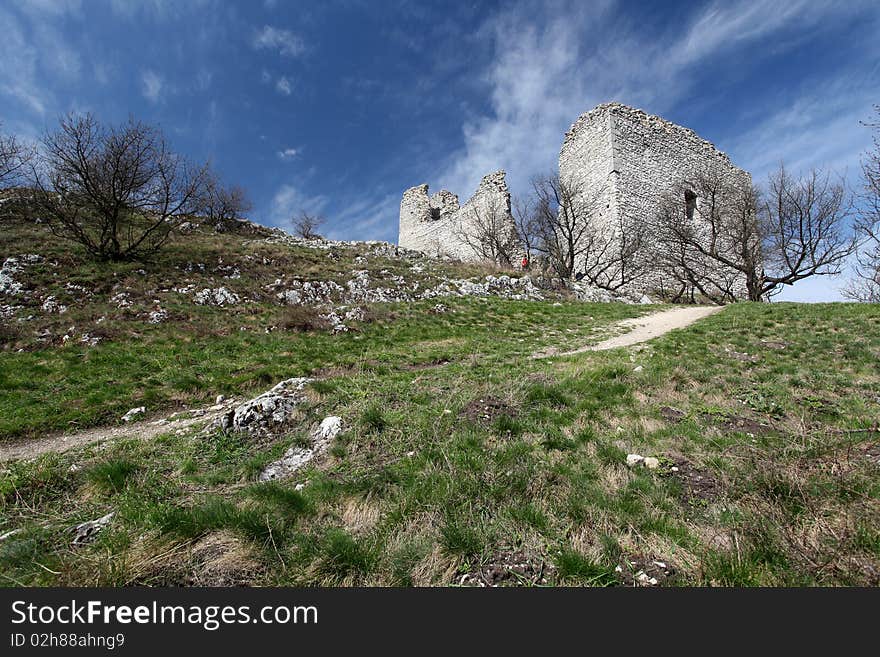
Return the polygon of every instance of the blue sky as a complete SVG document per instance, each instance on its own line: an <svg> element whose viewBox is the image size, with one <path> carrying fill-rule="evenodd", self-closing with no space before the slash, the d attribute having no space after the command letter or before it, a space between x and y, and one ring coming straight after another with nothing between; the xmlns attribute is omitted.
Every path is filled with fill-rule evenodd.
<svg viewBox="0 0 880 657"><path fill-rule="evenodd" d="M161 125L177 149L198 160L210 159L228 180L245 186L255 203L254 220L281 226L300 208L327 215L326 234L339 239L396 239L399 198L405 188L424 182L469 197L483 174L504 167L514 193L526 192L530 176L554 170L563 134L579 114L602 102L616 99L690 127L728 153L758 181L781 160L795 170L816 166L833 167L856 185L860 156L870 144L870 132L858 122L871 118L871 105L880 101L880 4L875 0L821 1L628 2L624 1L530 2L255 1L243 2L148 0L0 0L0 117L6 130L34 139L65 111L90 111L115 122L131 115ZM783 298L798 300L836 299L843 281L818 278L788 288Z"/></svg>

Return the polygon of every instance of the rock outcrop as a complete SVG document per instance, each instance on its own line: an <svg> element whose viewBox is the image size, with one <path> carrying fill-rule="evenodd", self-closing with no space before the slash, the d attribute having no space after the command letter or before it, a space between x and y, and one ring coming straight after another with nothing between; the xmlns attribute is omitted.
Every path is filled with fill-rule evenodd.
<svg viewBox="0 0 880 657"><path fill-rule="evenodd" d="M234 408L215 422L214 427L218 429L245 432L250 434L271 433L280 429L286 424L296 409L306 398L304 388L312 379L304 377L283 380L268 391Z"/></svg>
<svg viewBox="0 0 880 657"><path fill-rule="evenodd" d="M335 416L330 416L325 418L311 434L309 446L293 446L286 451L282 458L269 464L260 475L260 481L267 481L289 477L316 457L324 453L329 447L333 439L343 430L342 418Z"/></svg>

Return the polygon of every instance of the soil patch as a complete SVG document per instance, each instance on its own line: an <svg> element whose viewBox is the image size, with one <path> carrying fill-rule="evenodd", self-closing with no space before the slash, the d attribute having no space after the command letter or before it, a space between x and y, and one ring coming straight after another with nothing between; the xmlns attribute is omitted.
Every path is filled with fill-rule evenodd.
<svg viewBox="0 0 880 657"><path fill-rule="evenodd" d="M776 350L782 350L791 345L791 343L783 341L779 341L761 340L760 344L762 348Z"/></svg>
<svg viewBox="0 0 880 657"><path fill-rule="evenodd" d="M672 477L679 481L682 485L682 498L684 502L689 504L710 503L716 500L722 490L720 483L714 476L707 471L694 465L693 463L681 456L671 456L670 459L674 464L668 468L664 469L664 475Z"/></svg>
<svg viewBox="0 0 880 657"><path fill-rule="evenodd" d="M516 413L515 409L505 402L499 399L489 396L474 399L468 403L462 411L460 415L477 424L489 424L496 419L503 416L511 417L515 417Z"/></svg>
<svg viewBox="0 0 880 657"><path fill-rule="evenodd" d="M463 586L489 587L510 586L536 586L547 585L555 577L555 567L537 556L520 551L498 553L487 563L461 577L459 584Z"/></svg>
<svg viewBox="0 0 880 657"><path fill-rule="evenodd" d="M686 416L685 412L677 408L669 406L664 406L659 409L661 417L668 422L676 424L684 420Z"/></svg>
<svg viewBox="0 0 880 657"><path fill-rule="evenodd" d="M399 369L406 371L418 371L440 367L447 365L451 362L449 359L439 358L423 363L402 365Z"/></svg>
<svg viewBox="0 0 880 657"><path fill-rule="evenodd" d="M623 585L634 587L645 587L662 586L672 582L677 577L677 570L664 559L648 558L636 555L625 555L615 570Z"/></svg>
<svg viewBox="0 0 880 657"><path fill-rule="evenodd" d="M774 428L770 425L766 424L745 416L733 415L727 415L721 416L705 413L702 417L726 432L738 432L755 435L766 435L774 432Z"/></svg>

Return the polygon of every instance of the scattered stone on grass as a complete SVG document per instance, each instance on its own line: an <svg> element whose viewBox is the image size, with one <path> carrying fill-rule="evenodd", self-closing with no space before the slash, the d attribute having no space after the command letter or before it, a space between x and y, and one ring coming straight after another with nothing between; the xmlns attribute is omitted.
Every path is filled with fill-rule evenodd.
<svg viewBox="0 0 880 657"><path fill-rule="evenodd" d="M728 357L732 358L741 362L756 362L760 360L759 356L737 351L730 347L725 347L724 352Z"/></svg>
<svg viewBox="0 0 880 657"><path fill-rule="evenodd" d="M111 512L95 520L83 522L71 529L74 535L72 539L71 544L77 546L87 544L92 542L100 532L108 526L116 512Z"/></svg>
<svg viewBox="0 0 880 657"><path fill-rule="evenodd" d="M235 305L241 301L238 295L224 287L214 289L206 288L195 294L194 300L196 304L200 305L223 306Z"/></svg>
<svg viewBox="0 0 880 657"><path fill-rule="evenodd" d="M316 457L324 453L329 447L332 441L342 431L342 419L337 416L327 416L312 433L310 440L310 446L306 447L296 446L289 448L281 458L269 464L259 476L259 481L267 481L286 478L290 476Z"/></svg>
<svg viewBox="0 0 880 657"><path fill-rule="evenodd" d="M631 555L623 558L615 570L624 586L647 587L662 586L675 576L676 570L664 560L658 560Z"/></svg>
<svg viewBox="0 0 880 657"><path fill-rule="evenodd" d="M68 311L66 306L58 302L55 296L49 295L43 301L41 308L44 312L62 314Z"/></svg>
<svg viewBox="0 0 880 657"><path fill-rule="evenodd" d="M139 406L141 407L132 408L121 417L122 421L127 423L135 419L140 415L144 414L146 410L144 406Z"/></svg>

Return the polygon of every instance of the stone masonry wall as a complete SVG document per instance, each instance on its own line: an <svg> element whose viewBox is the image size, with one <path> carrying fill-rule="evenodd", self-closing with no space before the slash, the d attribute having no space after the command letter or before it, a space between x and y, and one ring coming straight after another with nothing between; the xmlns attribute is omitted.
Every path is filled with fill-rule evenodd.
<svg viewBox="0 0 880 657"><path fill-rule="evenodd" d="M514 225L510 210L510 193L507 186L505 172L501 170L484 176L473 196L463 205L459 206L458 196L444 189L430 196L427 183L407 189L401 201L398 245L403 248L420 251L430 255L455 257L464 260L479 259L472 246L460 238L478 215L493 212L501 212L513 231Z"/></svg>
<svg viewBox="0 0 880 657"><path fill-rule="evenodd" d="M581 115L566 133L559 157L559 175L563 181L573 184L595 209L599 228L609 231L627 221L652 222L665 195L702 172L719 172L736 184L751 185L751 175L732 164L727 155L689 129L619 103L607 103ZM444 189L429 197L427 184L408 189L403 196L400 208L399 246L433 255L445 255L467 260L478 260L481 256L460 237L472 227L475 212L486 212L491 208L503 210L515 236L513 219L510 215L510 196L503 170L484 177L474 195L461 207L456 196ZM656 244L649 243L640 256L652 267L650 273L622 292L638 295L680 287L669 273L653 265L658 261ZM745 296L744 282L739 272L723 271L724 278L736 281L737 296ZM699 217L700 201L697 197L695 217Z"/></svg>
<svg viewBox="0 0 880 657"><path fill-rule="evenodd" d="M566 135L559 157L560 178L578 183L588 190L601 190L604 201L600 206L600 221L609 222L625 215L640 221L650 221L655 217L664 194L701 171L712 169L730 177L732 182L751 185L751 175L732 164L727 155L689 129L674 124L661 118L618 103L602 104L579 117ZM663 283L663 272L657 271L640 283L642 288L654 288Z"/></svg>

